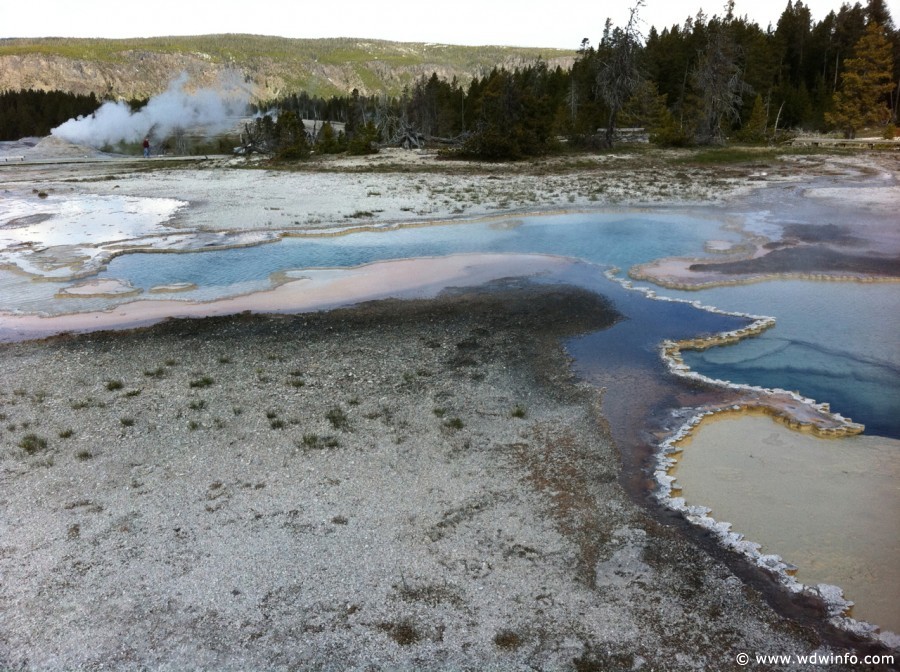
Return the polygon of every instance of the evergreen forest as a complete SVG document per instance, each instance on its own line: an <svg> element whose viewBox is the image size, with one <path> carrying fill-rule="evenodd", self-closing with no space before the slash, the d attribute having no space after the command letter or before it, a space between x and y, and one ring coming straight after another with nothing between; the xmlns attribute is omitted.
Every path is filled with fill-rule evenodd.
<svg viewBox="0 0 900 672"><path fill-rule="evenodd" d="M732 0L719 13L708 17L701 12L683 24L643 33L643 0L637 0L624 27L607 21L597 45L583 38L572 68L550 67L540 60L516 69L497 68L462 85L456 78L422 77L396 96L359 93L323 98L300 91L254 105L259 119L248 130L249 144L286 158L302 158L312 151L364 153L377 150L379 144L445 145L459 155L499 160L541 155L565 147L607 149L630 129L643 129L651 141L665 146L720 145L730 142L771 143L796 131L836 133L851 139L861 132L894 138L900 100L900 34L883 0L846 4L816 22L802 0L789 0L776 24L764 28L735 14ZM77 114L88 114L99 105L95 98L55 92L9 91L0 94L0 140L46 134L52 127ZM300 120L316 120L312 129Z"/></svg>

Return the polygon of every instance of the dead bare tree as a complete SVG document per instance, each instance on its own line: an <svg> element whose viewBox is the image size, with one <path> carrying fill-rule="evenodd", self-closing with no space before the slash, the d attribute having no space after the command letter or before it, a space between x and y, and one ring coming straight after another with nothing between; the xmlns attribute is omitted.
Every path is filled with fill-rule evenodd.
<svg viewBox="0 0 900 672"><path fill-rule="evenodd" d="M386 99L379 104L375 114L375 123L382 139L381 146L394 147L401 147L405 149L423 149L427 143L460 146L470 134L463 133L454 138L440 137L424 131L412 120L407 108L409 101L405 101L401 104L399 113L392 108Z"/></svg>
<svg viewBox="0 0 900 672"><path fill-rule="evenodd" d="M241 141L240 154L249 155L254 153L267 154L274 154L276 147L276 137L274 120L268 114L257 118L251 123L246 123L244 127L244 131L241 135Z"/></svg>
<svg viewBox="0 0 900 672"><path fill-rule="evenodd" d="M630 10L629 21L624 28L613 27L611 20L607 19L603 37L597 51L600 59L595 81L596 91L609 110L605 134L606 146L612 146L616 125L616 118L626 103L640 85L644 78L638 65L638 58L642 37L638 29L639 11L645 4L644 0L637 0Z"/></svg>
<svg viewBox="0 0 900 672"><path fill-rule="evenodd" d="M381 137L386 138L382 144L387 146L402 147L405 149L421 149L425 144L426 139L406 118L394 116L390 124L385 126L391 130L390 134L382 133Z"/></svg>

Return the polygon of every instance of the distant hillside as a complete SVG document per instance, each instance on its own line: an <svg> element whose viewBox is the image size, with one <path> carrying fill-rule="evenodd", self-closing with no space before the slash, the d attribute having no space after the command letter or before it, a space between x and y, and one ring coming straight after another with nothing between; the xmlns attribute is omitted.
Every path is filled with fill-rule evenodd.
<svg viewBox="0 0 900 672"><path fill-rule="evenodd" d="M456 77L463 83L498 66L512 68L542 59L552 67L569 67L574 59L576 51L492 46L476 47L341 38L319 39L292 39L252 35L216 35L117 40L53 38L27 39L0 39L0 90L28 88L138 99L158 93L178 74L186 71L196 85L214 84L222 73L233 73L251 86L255 97L263 99L301 90L322 96L345 95L356 87L362 93L399 93L405 85L433 72L448 80Z"/></svg>

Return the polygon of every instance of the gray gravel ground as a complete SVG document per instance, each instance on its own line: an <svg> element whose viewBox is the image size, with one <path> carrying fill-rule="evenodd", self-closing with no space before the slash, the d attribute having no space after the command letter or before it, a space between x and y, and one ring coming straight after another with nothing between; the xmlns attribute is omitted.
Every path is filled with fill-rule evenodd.
<svg viewBox="0 0 900 672"><path fill-rule="evenodd" d="M822 647L815 634L776 615L758 594L672 529L661 526L630 500L617 481L619 461L601 416L599 393L573 379L559 337L608 326L617 316L600 298L573 289L509 287L500 292L450 295L435 301L383 302L326 314L175 321L142 331L67 337L0 347L0 669L93 670L493 669L504 670L734 670L736 653L806 654Z"/></svg>

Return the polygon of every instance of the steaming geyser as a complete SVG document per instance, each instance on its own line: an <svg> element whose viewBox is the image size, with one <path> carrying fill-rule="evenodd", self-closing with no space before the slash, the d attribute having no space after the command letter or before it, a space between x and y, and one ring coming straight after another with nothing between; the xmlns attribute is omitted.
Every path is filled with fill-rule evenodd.
<svg viewBox="0 0 900 672"><path fill-rule="evenodd" d="M234 118L245 113L249 98L247 91L237 86L224 86L220 89L203 88L190 93L184 90L189 78L185 73L170 83L166 91L150 99L146 106L135 112L123 101L105 103L91 115L69 120L51 131L52 135L73 143L97 148L122 142L138 142L147 134L152 132L155 137L165 137L180 129L202 127L207 134L213 135L227 130L232 124Z"/></svg>

